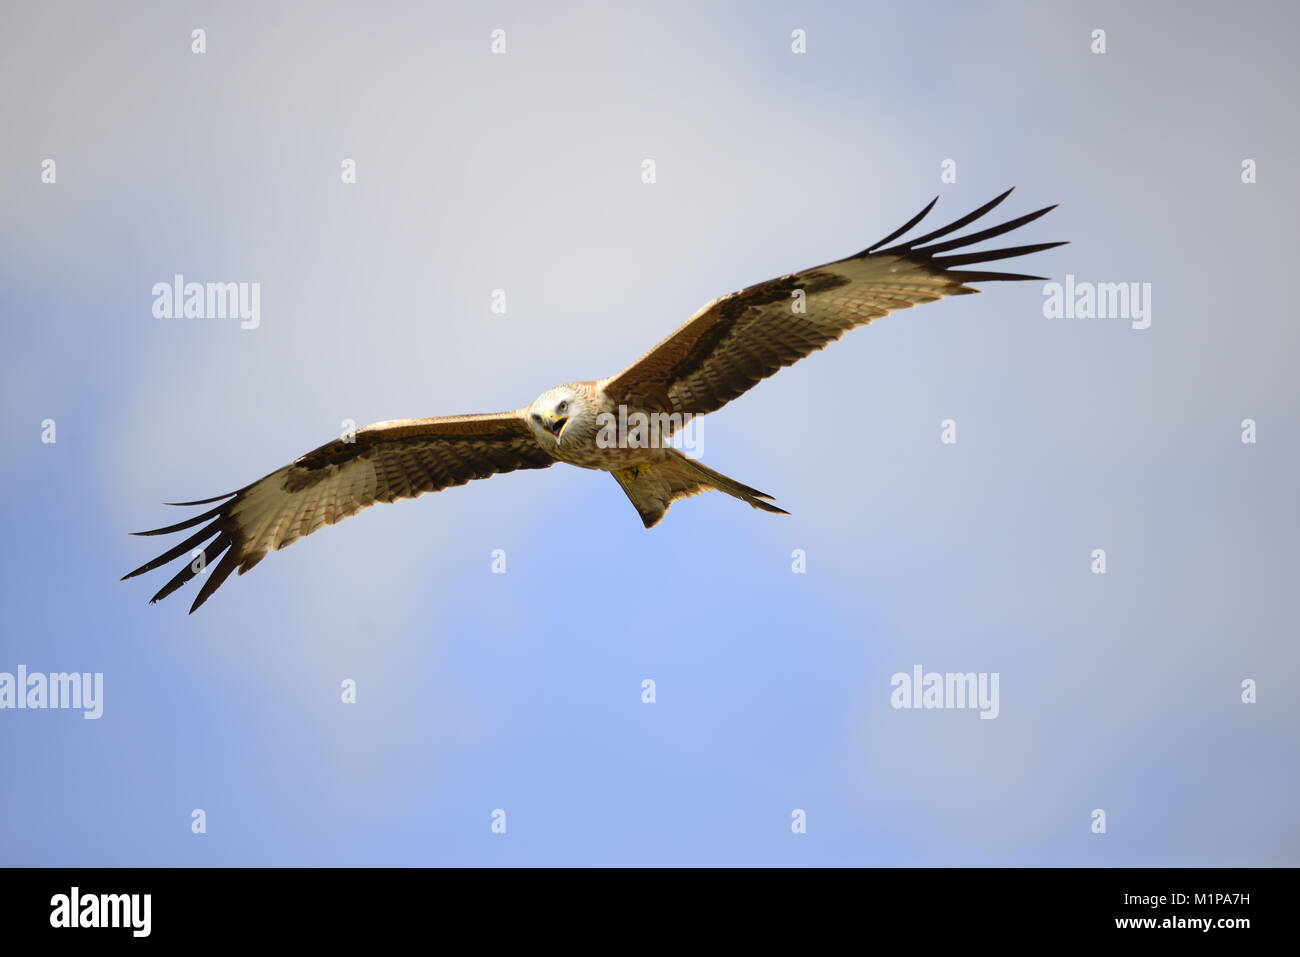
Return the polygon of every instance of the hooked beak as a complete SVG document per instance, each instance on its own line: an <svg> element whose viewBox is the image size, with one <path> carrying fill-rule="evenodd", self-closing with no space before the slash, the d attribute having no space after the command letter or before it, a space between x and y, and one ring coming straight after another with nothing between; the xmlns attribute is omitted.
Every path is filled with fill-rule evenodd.
<svg viewBox="0 0 1300 957"><path fill-rule="evenodd" d="M552 412L542 416L534 416L543 426L543 427L553 435L558 443L564 428L567 424L569 418L558 416Z"/></svg>

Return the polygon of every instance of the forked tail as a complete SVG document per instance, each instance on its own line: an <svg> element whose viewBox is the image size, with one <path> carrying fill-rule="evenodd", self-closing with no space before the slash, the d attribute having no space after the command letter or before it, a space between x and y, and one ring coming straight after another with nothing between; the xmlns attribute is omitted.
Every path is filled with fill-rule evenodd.
<svg viewBox="0 0 1300 957"><path fill-rule="evenodd" d="M756 508L779 514L790 514L769 502L771 496L728 477L673 449L671 458L661 462L618 470L612 473L638 512L646 528L656 525L675 501L712 489L723 492Z"/></svg>

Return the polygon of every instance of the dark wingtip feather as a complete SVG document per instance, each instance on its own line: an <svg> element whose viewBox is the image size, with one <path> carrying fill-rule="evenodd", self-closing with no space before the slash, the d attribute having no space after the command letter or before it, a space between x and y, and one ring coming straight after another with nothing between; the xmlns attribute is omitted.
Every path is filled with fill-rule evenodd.
<svg viewBox="0 0 1300 957"><path fill-rule="evenodd" d="M936 195L921 211L903 225L878 242L859 253L858 257L865 256L906 233L924 218L937 203L940 196Z"/></svg>
<svg viewBox="0 0 1300 957"><path fill-rule="evenodd" d="M918 246L911 244L913 251L926 253L932 255L974 244L1002 235L1036 220L1057 207L1057 203L1013 219L996 226L967 235L932 245Z"/></svg>
<svg viewBox="0 0 1300 957"><path fill-rule="evenodd" d="M962 217L947 225L924 235L881 251L886 253L893 252L904 253L913 251L916 247L960 229L981 218L1004 201L1010 195L1014 187L1008 189L991 200Z"/></svg>
<svg viewBox="0 0 1300 957"><path fill-rule="evenodd" d="M1066 244L1062 241L1056 242L1038 243L992 250L966 253L954 256L931 257L930 262L941 268L946 268L1016 257L1042 251Z"/></svg>
<svg viewBox="0 0 1300 957"><path fill-rule="evenodd" d="M944 274L960 283L999 281L1047 281L1049 277L1022 274L998 272L968 271L951 271ZM981 290L969 289L957 290L957 294L966 293L976 293Z"/></svg>
<svg viewBox="0 0 1300 957"><path fill-rule="evenodd" d="M210 570L207 578L190 608L188 614L192 614L207 601L207 600L224 582L239 564L241 560L239 549L233 547L221 560L217 566Z"/></svg>
<svg viewBox="0 0 1300 957"><path fill-rule="evenodd" d="M164 599L196 576L200 572L194 566L200 559L196 559L185 563L177 574L150 599L151 603ZM201 554L201 568L205 568L219 557L232 543L231 537L223 534L204 548Z"/></svg>
<svg viewBox="0 0 1300 957"><path fill-rule="evenodd" d="M1059 204L1053 204L987 228L938 243L932 241L959 230L988 213L1011 194L1012 188L952 223L918 238L879 250L879 254L897 256L961 284L988 281L1046 281L1046 277L985 269L965 270L959 267L1028 255L1069 244L1065 241L1038 243L980 251L969 251L971 246L1016 230L1058 208ZM952 286L945 294L968 294L979 291L968 287ZM957 255L939 255L953 250L961 250Z"/></svg>
<svg viewBox="0 0 1300 957"><path fill-rule="evenodd" d="M152 560L125 575L122 580L128 579L152 570L175 559L191 548L218 534L221 518L213 522Z"/></svg>
<svg viewBox="0 0 1300 957"><path fill-rule="evenodd" d="M175 524L157 529L129 533L136 536L150 536L168 534L188 528L219 515L227 506L220 505L215 508Z"/></svg>
<svg viewBox="0 0 1300 957"><path fill-rule="evenodd" d="M208 504L224 500L238 494L238 490L234 492L227 493L205 499L188 502L174 503L163 503L170 506L184 507Z"/></svg>

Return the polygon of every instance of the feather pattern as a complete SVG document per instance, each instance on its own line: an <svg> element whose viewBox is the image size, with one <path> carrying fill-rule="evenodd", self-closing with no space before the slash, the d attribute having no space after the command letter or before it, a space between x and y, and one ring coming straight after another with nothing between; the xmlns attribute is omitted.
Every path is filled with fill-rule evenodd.
<svg viewBox="0 0 1300 957"><path fill-rule="evenodd" d="M135 534L152 535L175 533L208 521L199 531L123 577L128 579L167 564L207 541L206 547L151 598L153 602L163 599L206 570L206 578L190 610L197 610L236 569L241 575L259 562L269 551L282 549L325 525L331 525L375 503L414 497L505 472L549 467L556 460L537 443L518 411L496 414L398 420L378 423L357 431L352 441L334 440L236 492L181 505L223 504L179 523Z"/></svg>
<svg viewBox="0 0 1300 957"><path fill-rule="evenodd" d="M856 255L761 283L709 302L681 327L622 372L600 383L613 403L700 415L717 410L775 372L825 347L849 331L898 310L950 296L979 292L967 283L1039 279L1043 277L993 271L956 271L958 267L1023 256L1063 244L1052 242L939 256L1004 234L1038 219L1055 207L1050 206L958 238L926 246L982 218L1007 198L1011 189L949 224L910 241L889 245L921 222L938 198L900 228Z"/></svg>

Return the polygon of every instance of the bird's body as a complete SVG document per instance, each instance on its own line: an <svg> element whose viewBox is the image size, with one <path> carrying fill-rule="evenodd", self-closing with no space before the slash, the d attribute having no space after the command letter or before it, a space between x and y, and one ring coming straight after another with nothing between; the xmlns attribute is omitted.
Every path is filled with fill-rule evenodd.
<svg viewBox="0 0 1300 957"><path fill-rule="evenodd" d="M675 501L713 488L761 510L785 514L767 495L713 470L670 446L669 441L689 418L714 411L774 373L888 312L950 296L978 292L966 283L1042 278L1009 273L959 270L955 267L1024 255L1061 244L1051 243L938 256L1013 230L1048 212L1052 206L961 238L934 242L978 219L1008 196L1010 190L956 222L913 240L882 249L916 225L935 202L887 238L854 256L768 281L714 300L631 366L609 379L567 383L547 391L526 407L510 412L380 422L323 446L234 493L183 505L219 504L204 513L171 526L137 534L164 534L209 524L125 577L141 574L195 550L194 558L151 599L162 599L213 564L190 611L197 609L233 571L246 572L270 552L374 504L410 497L510 471L545 468L557 462L612 473L647 527L655 526Z"/></svg>
<svg viewBox="0 0 1300 957"><path fill-rule="evenodd" d="M674 432L684 424L682 415L664 411L660 402L652 406L630 405L605 386L611 381L570 383L550 389L522 411L539 444L557 460L577 467L611 472L635 507L647 528L657 524L675 500L712 488L730 494L758 508L784 514L784 510L766 502L771 497L705 467L669 444Z"/></svg>

